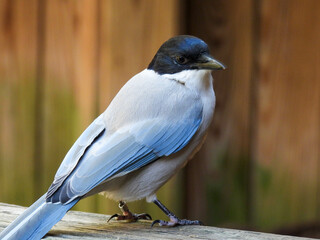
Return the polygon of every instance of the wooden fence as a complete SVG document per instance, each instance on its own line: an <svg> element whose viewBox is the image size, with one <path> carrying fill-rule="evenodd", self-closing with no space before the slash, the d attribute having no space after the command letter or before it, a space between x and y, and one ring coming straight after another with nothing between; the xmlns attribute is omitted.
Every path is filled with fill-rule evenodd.
<svg viewBox="0 0 320 240"><path fill-rule="evenodd" d="M320 216L320 127L320 2L316 0L242 0L186 0L55 0L0 0L0 201L28 206L48 188L61 161L73 142L95 117L102 112L123 84L133 75L145 68L162 42L174 35L182 33L196 35L208 42L214 56L229 66L227 71L214 73L217 104L213 123L205 146L187 168L160 190L159 197L180 215L202 220L208 224L239 226L248 225L266 229L319 220ZM117 204L102 197L96 196L81 201L75 209L112 214L117 211ZM162 216L155 207L142 201L133 204L133 209Z"/></svg>

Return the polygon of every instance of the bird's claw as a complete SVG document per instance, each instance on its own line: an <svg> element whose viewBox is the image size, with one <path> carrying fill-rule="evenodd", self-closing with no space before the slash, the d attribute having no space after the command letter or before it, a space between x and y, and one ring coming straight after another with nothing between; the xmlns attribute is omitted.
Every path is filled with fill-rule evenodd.
<svg viewBox="0 0 320 240"><path fill-rule="evenodd" d="M116 220L118 218L119 214L114 214L106 221L108 222L114 218L116 217Z"/></svg>
<svg viewBox="0 0 320 240"><path fill-rule="evenodd" d="M143 214L133 214L133 217L136 221L141 219L146 220L152 220L152 217L150 215L146 213L141 213Z"/></svg>
<svg viewBox="0 0 320 240"><path fill-rule="evenodd" d="M141 213L143 214L132 214L124 215L114 214L106 221L108 222L114 218L117 220L126 220L134 222L142 219L143 220L152 220L152 218L149 214L145 213Z"/></svg>
<svg viewBox="0 0 320 240"><path fill-rule="evenodd" d="M154 220L151 225L151 229L155 224L160 224L158 225L162 226L161 223L162 220Z"/></svg>
<svg viewBox="0 0 320 240"><path fill-rule="evenodd" d="M151 226L152 228L155 224L159 224L159 226L166 226L170 227L186 225L203 225L203 223L202 222L198 220L194 220L180 219L176 217L170 217L170 221L158 220L156 220L152 222Z"/></svg>

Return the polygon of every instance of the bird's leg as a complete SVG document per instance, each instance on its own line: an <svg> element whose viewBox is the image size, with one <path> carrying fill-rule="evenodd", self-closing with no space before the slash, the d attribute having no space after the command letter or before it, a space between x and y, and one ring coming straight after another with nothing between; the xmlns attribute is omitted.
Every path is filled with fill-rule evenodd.
<svg viewBox="0 0 320 240"><path fill-rule="evenodd" d="M156 220L151 224L151 228L154 224L158 224L157 223L161 226L170 226L170 227L182 225L203 225L202 222L198 221L199 220L194 220L180 219L177 217L170 211L157 199L156 199L152 202L154 203L168 216L170 220L168 221L160 220Z"/></svg>
<svg viewBox="0 0 320 240"><path fill-rule="evenodd" d="M124 201L119 201L119 207L122 212L122 215L116 214L112 215L108 220L108 223L111 219L116 218L116 220L121 220L136 221L140 219L151 220L152 220L151 216L149 214L145 213L139 214L135 214L130 211L127 205Z"/></svg>

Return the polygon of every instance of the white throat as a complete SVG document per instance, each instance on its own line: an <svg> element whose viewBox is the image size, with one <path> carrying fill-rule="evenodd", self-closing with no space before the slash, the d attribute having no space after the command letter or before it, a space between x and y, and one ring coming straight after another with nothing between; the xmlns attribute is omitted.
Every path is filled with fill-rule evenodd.
<svg viewBox="0 0 320 240"><path fill-rule="evenodd" d="M178 82L184 85L189 88L198 91L196 92L201 92L206 91L210 89L212 89L213 79L211 75L211 70L185 70L178 73L171 74L167 74L161 75L164 77Z"/></svg>

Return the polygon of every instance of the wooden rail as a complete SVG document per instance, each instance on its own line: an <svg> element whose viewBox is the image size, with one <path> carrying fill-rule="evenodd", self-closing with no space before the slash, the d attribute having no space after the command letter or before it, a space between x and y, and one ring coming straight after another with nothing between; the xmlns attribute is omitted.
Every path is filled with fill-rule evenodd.
<svg viewBox="0 0 320 240"><path fill-rule="evenodd" d="M60 222L55 225L51 231L47 234L45 239L123 239L180 239L221 239L225 240L230 239L255 240L253 239L274 240L297 240L306 239L308 238L303 238L256 232L219 228L204 226L197 226L179 227L171 228L154 226L153 228L150 227L151 221L141 221L134 223L129 223L112 221L107 224L108 215L97 214L74 211L70 211ZM19 215L25 210L25 207L14 205L0 203L0 232Z"/></svg>

